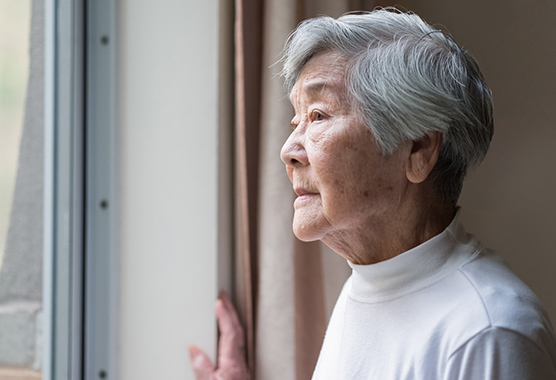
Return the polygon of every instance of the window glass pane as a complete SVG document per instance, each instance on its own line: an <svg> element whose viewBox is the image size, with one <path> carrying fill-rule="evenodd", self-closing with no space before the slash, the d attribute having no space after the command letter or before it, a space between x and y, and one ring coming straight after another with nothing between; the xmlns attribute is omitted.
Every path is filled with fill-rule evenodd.
<svg viewBox="0 0 556 380"><path fill-rule="evenodd" d="M34 2L31 8L31 0L0 0L0 379L41 379L42 274L43 170L43 2Z"/></svg>
<svg viewBox="0 0 556 380"><path fill-rule="evenodd" d="M23 119L25 95L28 77L29 59L30 0L0 0L0 163L0 263L3 257L8 229L10 213L15 185L16 173Z"/></svg>

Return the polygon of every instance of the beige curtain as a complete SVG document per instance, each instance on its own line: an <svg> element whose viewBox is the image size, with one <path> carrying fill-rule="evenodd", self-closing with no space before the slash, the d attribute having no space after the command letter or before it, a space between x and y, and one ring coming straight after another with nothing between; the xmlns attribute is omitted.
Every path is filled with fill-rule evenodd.
<svg viewBox="0 0 556 380"><path fill-rule="evenodd" d="M241 317L246 327L249 365L256 375L257 380L310 379L317 359L330 313L343 283L350 272L346 262L319 242L303 243L294 238L291 228L294 194L279 155L280 148L289 135L293 110L284 92L281 79L277 75L281 68L277 62L286 37L301 20L323 14L336 17L349 10L370 10L379 5L389 5L383 2L358 0L236 0L236 174L236 268L235 297Z"/></svg>

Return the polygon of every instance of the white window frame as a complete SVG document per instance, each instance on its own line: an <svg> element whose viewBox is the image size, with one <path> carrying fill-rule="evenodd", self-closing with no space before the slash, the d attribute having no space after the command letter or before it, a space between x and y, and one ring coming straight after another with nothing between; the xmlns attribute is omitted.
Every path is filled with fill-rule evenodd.
<svg viewBox="0 0 556 380"><path fill-rule="evenodd" d="M43 292L44 306L43 379L65 380L115 378L116 368L115 351L118 309L116 305L118 272L116 248L117 230L116 163L115 112L116 85L115 80L115 27L116 8L114 2L100 1L47 0L45 4L45 165L44 222L44 281Z"/></svg>

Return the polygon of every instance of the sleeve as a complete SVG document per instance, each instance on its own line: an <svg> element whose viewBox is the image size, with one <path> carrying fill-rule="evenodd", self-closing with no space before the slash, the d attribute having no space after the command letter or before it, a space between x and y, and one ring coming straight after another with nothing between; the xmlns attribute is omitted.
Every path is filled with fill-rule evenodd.
<svg viewBox="0 0 556 380"><path fill-rule="evenodd" d="M444 380L484 379L489 380L541 380L556 379L556 365L555 358L529 338L517 332L502 328L493 327L483 331L471 339L450 356L446 370Z"/></svg>

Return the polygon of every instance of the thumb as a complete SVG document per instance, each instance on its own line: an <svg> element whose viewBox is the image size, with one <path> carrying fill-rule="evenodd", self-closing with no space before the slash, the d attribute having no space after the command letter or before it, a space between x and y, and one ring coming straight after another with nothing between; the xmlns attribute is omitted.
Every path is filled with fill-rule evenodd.
<svg viewBox="0 0 556 380"><path fill-rule="evenodd" d="M201 349L195 346L190 346L189 351L190 359L192 364L196 379L199 380L210 380L215 370L214 367L209 358Z"/></svg>

